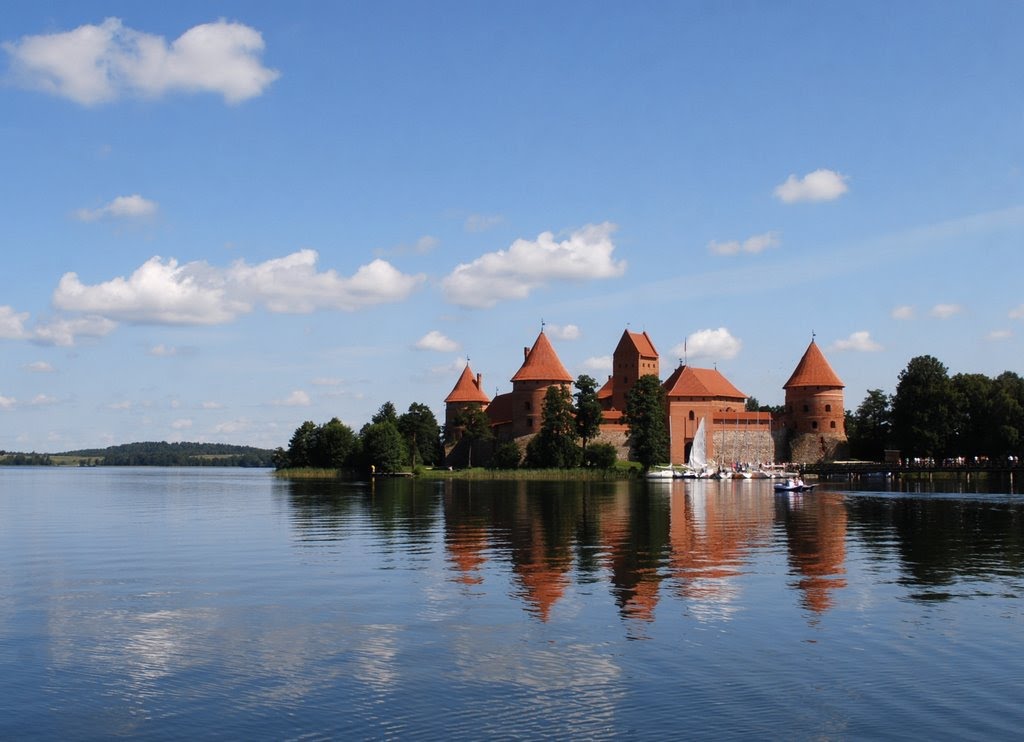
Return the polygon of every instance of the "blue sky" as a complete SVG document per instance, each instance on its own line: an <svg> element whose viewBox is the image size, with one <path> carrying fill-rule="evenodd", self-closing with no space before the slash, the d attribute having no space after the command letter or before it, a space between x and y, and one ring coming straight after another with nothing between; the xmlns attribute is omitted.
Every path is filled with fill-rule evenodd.
<svg viewBox="0 0 1024 742"><path fill-rule="evenodd" d="M468 356L489 394L504 392L543 323L569 372L606 379L612 352L624 328L649 331L668 375L685 348L692 365L718 368L745 393L773 405L813 334L846 386L846 407L855 409L869 389L894 390L898 374L915 355L934 354L954 373L1022 370L1024 193L1024 5L1019 3L605 2L98 3L8 2L0 30L0 221L4 269L0 273L0 449L56 451L142 440L198 440L278 447L302 421L339 417L357 430L383 402L429 404L442 419L444 401Z"/></svg>

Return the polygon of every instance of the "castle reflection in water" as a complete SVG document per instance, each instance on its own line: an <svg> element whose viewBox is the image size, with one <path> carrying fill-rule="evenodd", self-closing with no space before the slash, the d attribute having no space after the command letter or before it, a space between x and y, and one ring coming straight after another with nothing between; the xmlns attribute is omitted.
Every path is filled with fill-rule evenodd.
<svg viewBox="0 0 1024 742"><path fill-rule="evenodd" d="M449 579L465 591L512 593L532 616L546 622L566 602L568 593L610 591L621 617L632 621L653 622L659 601L677 599L696 617L726 617L752 597L742 595L752 563L769 557L785 561L779 569L811 619L835 606L836 593L845 587L847 512L842 496L822 491L808 496L774 495L768 482L675 482L670 483L482 481L453 480L430 482L384 480L374 484L289 483L294 522L309 545L353 537L362 528L388 532L395 549L418 553L441 552Z"/></svg>

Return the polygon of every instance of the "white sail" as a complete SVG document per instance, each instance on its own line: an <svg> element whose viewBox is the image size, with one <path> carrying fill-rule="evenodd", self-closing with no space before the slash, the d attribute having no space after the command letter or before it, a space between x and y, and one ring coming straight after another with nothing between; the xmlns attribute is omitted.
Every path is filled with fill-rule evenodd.
<svg viewBox="0 0 1024 742"><path fill-rule="evenodd" d="M699 472L706 468L707 464L706 453L706 440L705 419L703 416L699 422L691 448L687 464L693 470Z"/></svg>

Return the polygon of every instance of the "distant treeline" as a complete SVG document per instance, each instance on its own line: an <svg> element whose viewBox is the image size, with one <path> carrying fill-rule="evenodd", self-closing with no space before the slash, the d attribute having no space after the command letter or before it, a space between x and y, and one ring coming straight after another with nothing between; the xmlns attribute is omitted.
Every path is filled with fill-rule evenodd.
<svg viewBox="0 0 1024 742"><path fill-rule="evenodd" d="M35 452L27 453L20 453L0 451L0 465L11 465L20 466L24 465L33 466L49 466L54 464L49 454L40 454Z"/></svg>
<svg viewBox="0 0 1024 742"><path fill-rule="evenodd" d="M273 450L225 444L181 442L174 443L162 442L141 442L114 446L103 449L88 449L66 452L59 455L90 460L101 466L212 466L269 467L273 465Z"/></svg>

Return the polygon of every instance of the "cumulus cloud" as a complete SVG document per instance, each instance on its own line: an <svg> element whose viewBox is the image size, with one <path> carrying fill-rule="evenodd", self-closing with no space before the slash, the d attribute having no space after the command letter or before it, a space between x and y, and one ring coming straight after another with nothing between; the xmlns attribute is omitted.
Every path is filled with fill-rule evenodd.
<svg viewBox="0 0 1024 742"><path fill-rule="evenodd" d="M1012 337L1012 331L1003 329L1005 330L993 330L987 334L986 339L993 342L1006 340Z"/></svg>
<svg viewBox="0 0 1024 742"><path fill-rule="evenodd" d="M853 333L846 339L837 340L832 346L833 350L842 351L875 352L883 350L882 346L871 338L869 331L858 331Z"/></svg>
<svg viewBox="0 0 1024 742"><path fill-rule="evenodd" d="M1024 303L1011 310L1008 314L1008 317L1012 319L1024 319ZM0 326L2 326L2 308L0 308Z"/></svg>
<svg viewBox="0 0 1024 742"><path fill-rule="evenodd" d="M206 410L216 410L223 409L224 405L221 403L216 401L205 401L200 404L201 409Z"/></svg>
<svg viewBox="0 0 1024 742"><path fill-rule="evenodd" d="M915 310L913 306L907 305L902 305L894 308L891 313L891 317L898 320L912 320L915 316Z"/></svg>
<svg viewBox="0 0 1024 742"><path fill-rule="evenodd" d="M293 390L287 397L273 402L274 406L299 407L305 407L310 406L312 402L310 396L304 390Z"/></svg>
<svg viewBox="0 0 1024 742"><path fill-rule="evenodd" d="M316 386L331 387L335 387L340 386L344 383L343 379L335 377L318 377L313 379L311 383Z"/></svg>
<svg viewBox="0 0 1024 742"><path fill-rule="evenodd" d="M17 400L11 397L7 397L1 394L0 395L0 409L11 409L17 404Z"/></svg>
<svg viewBox="0 0 1024 742"><path fill-rule="evenodd" d="M37 394L29 403L30 406L38 407L55 405L58 401L58 398L44 394Z"/></svg>
<svg viewBox="0 0 1024 742"><path fill-rule="evenodd" d="M25 339L29 334L25 327L25 323L29 318L29 313L25 312L16 312L11 306L0 306L0 338L7 339Z"/></svg>
<svg viewBox="0 0 1024 742"><path fill-rule="evenodd" d="M50 363L43 361L38 361L25 365L24 368L29 371L35 373L51 373L55 371L54 367Z"/></svg>
<svg viewBox="0 0 1024 742"><path fill-rule="evenodd" d="M2 44L10 59L14 79L23 86L44 91L87 106L113 101L123 96L155 98L174 92L208 92L222 95L227 103L237 103L259 95L280 76L278 71L262 66L260 58L265 46L261 33L248 26L223 20L194 26L173 41L124 26L120 19L108 18L99 25L84 25L71 31L23 37L18 41Z"/></svg>
<svg viewBox="0 0 1024 742"><path fill-rule="evenodd" d="M91 222L106 218L123 219L138 219L152 216L159 210L156 202L146 199L137 194L126 196L118 196L104 206L94 209L78 209L74 214L75 218L81 221Z"/></svg>
<svg viewBox="0 0 1024 742"><path fill-rule="evenodd" d="M583 367L588 370L597 372L604 371L610 372L613 367L613 358L611 355L591 357L583 361Z"/></svg>
<svg viewBox="0 0 1024 742"><path fill-rule="evenodd" d="M172 346L166 346L162 343L157 345L153 346L148 350L148 354L155 357L172 357L178 355L178 349Z"/></svg>
<svg viewBox="0 0 1024 742"><path fill-rule="evenodd" d="M403 274L386 261L376 260L359 268L351 278L342 277L333 270L317 272L318 253L312 250L303 250L287 256L251 266L240 260L227 269L214 268L201 260L181 265L174 259L151 258L128 277L118 277L96 285L83 284L76 273L66 273L60 280L53 297L54 306L67 311L84 312L115 320L147 324L210 325L226 323L262 304L271 312L307 313L320 309L337 309L351 311L370 305L398 301L408 296L426 277Z"/></svg>
<svg viewBox="0 0 1024 742"><path fill-rule="evenodd" d="M708 245L709 252L716 255L731 256L741 253L757 254L769 248L776 247L782 243L777 232L768 232L752 236L743 241L733 241L723 242L711 241Z"/></svg>
<svg viewBox="0 0 1024 742"><path fill-rule="evenodd" d="M719 360L727 360L736 357L740 352L742 345L741 341L733 336L727 328L722 327L717 329L706 329L698 331L688 336L685 343L672 348L671 355L692 359L709 358Z"/></svg>
<svg viewBox="0 0 1024 742"><path fill-rule="evenodd" d="M939 319L948 319L962 312L964 308L960 305L956 304L936 304L929 312L930 316Z"/></svg>
<svg viewBox="0 0 1024 742"><path fill-rule="evenodd" d="M793 203L807 201L830 201L838 198L848 191L847 181L849 177L828 169L818 169L800 178L794 174L790 175L787 180L774 189L775 196L785 203Z"/></svg>
<svg viewBox="0 0 1024 742"><path fill-rule="evenodd" d="M569 341L578 340L581 336L581 332L578 326L574 324L561 325L549 324L545 324L545 332L551 337L558 340Z"/></svg>
<svg viewBox="0 0 1024 742"><path fill-rule="evenodd" d="M432 330L415 343L415 348L419 350L425 350L443 352L453 352L459 348L459 344L447 337L437 330Z"/></svg>
<svg viewBox="0 0 1024 742"><path fill-rule="evenodd" d="M36 325L31 336L33 341L40 344L67 347L74 346L78 337L102 337L111 333L117 326L116 322L106 318L97 316L85 316L76 318L58 318Z"/></svg>
<svg viewBox="0 0 1024 742"><path fill-rule="evenodd" d="M610 237L616 226L608 222L596 225L588 225L574 232L565 240L557 241L552 232L544 232L534 240L518 239L507 249L486 254L470 263L460 264L442 282L443 292L449 301L459 305L481 308L493 306L501 300L526 298L534 289L554 281L583 281L621 276L627 267L625 261L613 261L612 256L615 246Z"/></svg>

